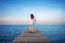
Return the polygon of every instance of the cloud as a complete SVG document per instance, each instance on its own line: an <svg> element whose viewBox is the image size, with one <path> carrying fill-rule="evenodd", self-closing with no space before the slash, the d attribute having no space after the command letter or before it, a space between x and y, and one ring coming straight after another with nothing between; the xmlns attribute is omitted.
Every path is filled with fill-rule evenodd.
<svg viewBox="0 0 65 43"><path fill-rule="evenodd" d="M23 17L16 18L18 17L1 17L0 20L0 24L23 24L27 23L27 20L22 18Z"/></svg>

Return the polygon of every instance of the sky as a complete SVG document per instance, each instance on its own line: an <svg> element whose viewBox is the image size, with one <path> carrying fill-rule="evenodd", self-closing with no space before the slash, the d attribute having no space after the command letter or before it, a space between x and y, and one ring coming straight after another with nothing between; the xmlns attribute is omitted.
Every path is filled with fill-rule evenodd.
<svg viewBox="0 0 65 43"><path fill-rule="evenodd" d="M36 19L37 19L37 23L35 24L60 24L65 23L65 4L64 6L65 2L64 4L65 1L63 0L0 0L0 24L29 24L29 18L31 13L33 13Z"/></svg>

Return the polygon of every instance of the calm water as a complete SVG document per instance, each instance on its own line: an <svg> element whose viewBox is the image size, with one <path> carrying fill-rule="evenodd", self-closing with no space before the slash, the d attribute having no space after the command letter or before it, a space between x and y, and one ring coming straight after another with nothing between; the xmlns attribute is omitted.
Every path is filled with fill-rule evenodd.
<svg viewBox="0 0 65 43"><path fill-rule="evenodd" d="M41 30L41 33L46 35L49 39L50 41L51 39L52 43L65 43L65 26L64 28L65 25L36 25L35 28L39 30L40 32ZM10 43L13 39L14 41L14 38L18 36L23 33L23 32L29 28L29 26L27 25L0 25L0 43Z"/></svg>

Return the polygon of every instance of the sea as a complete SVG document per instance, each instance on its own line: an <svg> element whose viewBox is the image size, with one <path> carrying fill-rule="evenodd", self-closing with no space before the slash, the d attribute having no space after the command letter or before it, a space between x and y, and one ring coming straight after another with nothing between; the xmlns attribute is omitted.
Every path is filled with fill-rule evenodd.
<svg viewBox="0 0 65 43"><path fill-rule="evenodd" d="M46 35L46 37L48 37L51 42L54 43L65 43L65 25L35 25L34 28L38 30L44 35ZM29 25L0 25L0 43L10 43L17 37L28 29L29 29Z"/></svg>

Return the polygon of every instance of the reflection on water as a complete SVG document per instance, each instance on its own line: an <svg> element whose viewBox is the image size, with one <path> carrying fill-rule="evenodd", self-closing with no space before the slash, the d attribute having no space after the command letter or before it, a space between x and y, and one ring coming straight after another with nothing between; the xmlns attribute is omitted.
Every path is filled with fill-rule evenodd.
<svg viewBox="0 0 65 43"><path fill-rule="evenodd" d="M40 32L41 30L41 33L46 35L52 42L53 43L64 43L65 41L64 42L65 38L65 30L64 25L36 25L35 28L39 30ZM8 43L15 39L15 37L16 37L21 34L27 29L28 29L28 25L0 25L0 43Z"/></svg>

